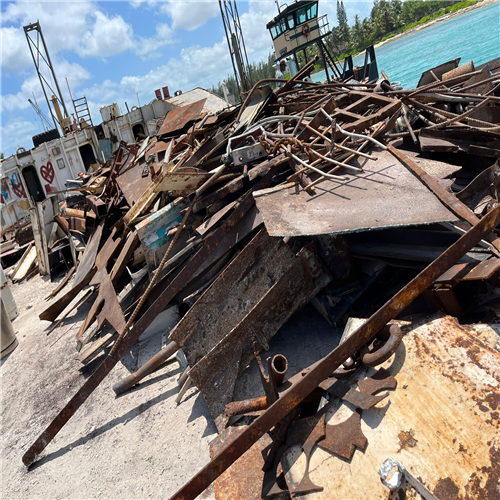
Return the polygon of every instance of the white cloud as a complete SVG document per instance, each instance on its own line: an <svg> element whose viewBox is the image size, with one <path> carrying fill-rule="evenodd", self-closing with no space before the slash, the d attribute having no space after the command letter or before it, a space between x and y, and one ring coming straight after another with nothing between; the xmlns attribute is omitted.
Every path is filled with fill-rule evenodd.
<svg viewBox="0 0 500 500"><path fill-rule="evenodd" d="M1 27L1 53L2 67L7 68L12 71L19 71L24 69L30 65L32 61L26 39L22 31L13 27Z"/></svg>
<svg viewBox="0 0 500 500"><path fill-rule="evenodd" d="M41 132L38 125L34 121L20 120L17 120L6 123L2 123L2 129L0 150L6 153L7 157L19 147L23 147L29 149L33 145L32 140L32 136Z"/></svg>
<svg viewBox="0 0 500 500"><path fill-rule="evenodd" d="M219 3L213 0L199 1L178 1L174 0L159 3L160 11L169 15L172 20L172 27L174 30L179 28L191 31L203 26L208 20L220 14Z"/></svg>
<svg viewBox="0 0 500 500"><path fill-rule="evenodd" d="M95 11L95 22L92 27L92 29L87 31L82 38L81 43L75 50L80 56L93 56L105 58L122 52L129 49L133 46L133 31L132 26L126 23L121 16L115 16L111 18L99 11Z"/></svg>
<svg viewBox="0 0 500 500"><path fill-rule="evenodd" d="M145 8L153 12L154 15L160 14L164 14L168 15L172 22L172 30L182 29L188 31L192 31L202 26L210 19L220 15L220 10L218 0L130 0L128 5L134 9Z"/></svg>
<svg viewBox="0 0 500 500"><path fill-rule="evenodd" d="M39 79L36 73L32 73L29 77L25 79L21 86L21 90L16 94L9 94L2 96L2 111L13 111L26 109L30 107L28 99L33 99L33 94L38 103L45 103L45 98L40 83ZM69 63L69 61L56 59L53 62L55 73L61 75L66 75L71 88L76 89L85 81L91 78L90 73L83 67L76 63ZM69 113L72 108L71 102L67 87L65 80L58 82ZM52 88L56 90L52 80L48 78ZM48 95L49 99L52 96Z"/></svg>
<svg viewBox="0 0 500 500"><path fill-rule="evenodd" d="M159 55L159 48L175 42L172 29L166 23L157 23L156 34L151 37L137 37L134 33L132 25L128 23L119 15L109 16L94 3L87 1L78 2L19 2L8 4L2 15L2 24L11 23L15 25L1 27L2 48L1 46L2 70L7 73L17 72L31 67L33 63L23 29L24 26L38 19L52 60L58 52L65 50L72 51L82 57L93 57L106 58L129 50L137 54L142 58ZM31 37L36 40L35 31Z"/></svg>

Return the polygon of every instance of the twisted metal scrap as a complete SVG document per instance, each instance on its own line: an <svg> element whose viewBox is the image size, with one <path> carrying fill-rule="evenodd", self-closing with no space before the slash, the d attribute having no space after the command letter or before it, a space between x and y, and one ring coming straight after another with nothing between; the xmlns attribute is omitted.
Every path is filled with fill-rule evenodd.
<svg viewBox="0 0 500 500"><path fill-rule="evenodd" d="M310 162L314 162L314 156L312 151L309 146L298 139L294 137L286 138L281 138L276 141L272 146L263 135L259 136L259 141L269 155L276 155L281 147L291 146L291 153L296 154L302 152L307 154Z"/></svg>

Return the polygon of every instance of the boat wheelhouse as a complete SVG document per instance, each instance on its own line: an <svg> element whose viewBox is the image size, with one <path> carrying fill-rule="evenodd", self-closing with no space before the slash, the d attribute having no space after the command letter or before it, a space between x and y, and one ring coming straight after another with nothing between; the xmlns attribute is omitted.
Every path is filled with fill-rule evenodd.
<svg viewBox="0 0 500 500"><path fill-rule="evenodd" d="M270 32L272 38L277 59L280 59L294 52L298 49L301 49L329 33L327 15L318 17L318 1L298 1L282 10L275 18L265 26Z"/></svg>
<svg viewBox="0 0 500 500"><path fill-rule="evenodd" d="M310 1L298 0L282 9L278 6L279 15L273 18L266 26L273 40L276 59L280 60L293 56L296 69L300 69L297 52L302 51L304 55L304 60L307 61L307 56L305 50L309 45L316 44L322 57L326 80L330 82L329 67L333 77L342 82L354 77L363 80L367 79L371 82L378 80L378 72L375 53L373 46L367 48L365 54L365 60L362 68L354 67L352 56L347 56L340 66L334 59L323 39L330 34L329 26L327 15L318 16L318 0Z"/></svg>

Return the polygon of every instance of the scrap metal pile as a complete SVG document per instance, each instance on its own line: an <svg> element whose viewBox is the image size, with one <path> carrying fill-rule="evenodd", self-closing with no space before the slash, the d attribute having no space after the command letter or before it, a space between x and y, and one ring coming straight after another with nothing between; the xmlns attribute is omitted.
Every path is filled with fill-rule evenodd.
<svg viewBox="0 0 500 500"><path fill-rule="evenodd" d="M168 342L150 360L113 388L120 395L181 349L186 362L180 395L193 383L203 395L220 433L211 448L212 461L173 497L194 498L240 458L216 483L217 498L266 498L323 491L309 476L310 456L316 447L350 462L356 448L366 449L367 440L360 428L361 415L388 396L378 391L397 388L394 376L386 369L366 371L389 360L400 346L405 323L396 319L424 309L428 315L438 311L469 320L489 322L498 310L500 240L494 231L500 220L498 201L500 142L498 67L455 69L455 75L431 72L436 80L413 90L395 90L385 75L377 83L341 82L320 85L301 80L313 70L314 60L274 91L265 80L254 86L241 105L213 114L203 112L203 100L168 113L155 136L137 144L122 144L106 164L87 177L80 190L89 192L72 211L85 243L71 286L39 316L60 325L71 310L88 300L93 304L76 337L81 363L104 358L101 364L22 458L28 467L116 364L139 343L158 333L169 333ZM307 303L312 303L334 328L346 329L336 348L317 363L286 379L287 359L280 355L267 359L267 370L260 358L280 328ZM263 397L233 402L236 380L255 358L261 374ZM299 477L280 476L292 445L301 446L307 461ZM349 419L337 425L328 424L327 413L343 402L352 408ZM86 286L86 296L69 306ZM422 295L414 312L406 308Z"/></svg>

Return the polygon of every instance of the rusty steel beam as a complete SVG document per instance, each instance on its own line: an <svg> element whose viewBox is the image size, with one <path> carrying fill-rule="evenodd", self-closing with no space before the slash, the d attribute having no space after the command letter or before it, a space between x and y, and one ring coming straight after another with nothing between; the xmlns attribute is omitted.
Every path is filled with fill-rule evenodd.
<svg viewBox="0 0 500 500"><path fill-rule="evenodd" d="M386 148L431 190L450 211L473 226L479 223L480 219L463 203L434 179L433 177L426 172L404 153L390 144ZM488 239L496 249L500 251L500 238L494 236Z"/></svg>
<svg viewBox="0 0 500 500"><path fill-rule="evenodd" d="M92 393L123 356L129 351L142 334L157 316L184 287L202 266L213 256L220 245L224 243L225 239L232 228L237 226L246 213L254 206L254 199L250 190L235 207L225 223L211 236L207 238L201 248L140 318L126 334L123 339L88 379L80 389L54 419L22 457L23 463L27 466L31 465L50 442ZM279 167L274 167L254 186L254 190L262 189L268 186Z"/></svg>
<svg viewBox="0 0 500 500"><path fill-rule="evenodd" d="M490 211L478 224L474 226L388 301L348 338L321 360L302 372L304 376L275 402L260 416L233 440L220 450L214 458L185 485L171 497L171 500L190 500L196 498L201 493L256 442L267 432L278 423L349 357L353 356L363 346L369 341L392 319L411 303L439 277L462 257L487 234L493 230L500 222L500 205Z"/></svg>

